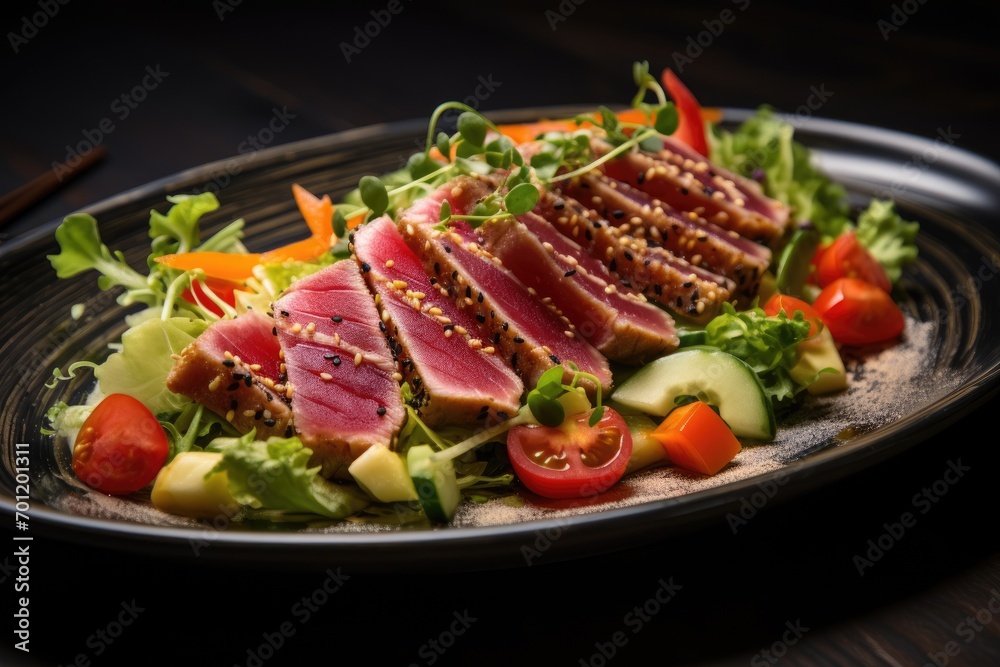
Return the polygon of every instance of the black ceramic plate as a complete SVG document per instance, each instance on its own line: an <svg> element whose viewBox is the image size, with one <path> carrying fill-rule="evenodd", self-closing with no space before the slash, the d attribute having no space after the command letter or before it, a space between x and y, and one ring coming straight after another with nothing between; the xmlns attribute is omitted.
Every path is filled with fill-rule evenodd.
<svg viewBox="0 0 1000 667"><path fill-rule="evenodd" d="M904 344L849 359L853 393L835 399L812 401L788 419L777 444L745 448L735 466L711 480L700 480L666 468L648 473L584 508L531 502L517 508L495 503L465 511L456 527L379 530L363 525L275 527L200 524L156 512L142 499L111 498L85 490L68 472L68 453L40 433L46 409L59 398L70 402L90 388L87 374L49 389L51 370L85 358L100 359L124 329L121 308L88 277L58 282L44 255L58 251L52 236L56 223L0 247L0 267L6 288L0 300L7 319L0 355L0 389L5 397L1 417L0 507L11 522L16 511L28 509L31 532L69 540L177 556L280 562L334 563L368 569L450 569L519 566L538 553L549 560L598 554L660 539L699 523L732 521L748 503L780 502L888 458L936 433L996 393L1000 376L1000 240L1000 166L938 140L928 140L881 129L818 119L797 122L796 138L814 149L825 171L847 187L854 202L861 205L872 195L892 195L904 217L921 221L920 259L907 270L895 294L909 317ZM134 266L141 266L148 251L148 210L165 208L167 195L213 189L223 204L205 223L208 232L239 216L247 219L247 247L265 250L302 234L289 187L295 182L336 199L354 187L361 175L385 173L402 165L426 130L424 120L366 128L289 145L199 167L125 193L85 209L98 219L105 244L124 251ZM568 115L581 109L531 109L492 115L499 123ZM16 443L25 443L31 454L27 480L15 470ZM737 123L749 112L725 109L726 123ZM71 319L70 305L86 303L83 318ZM30 484L31 500L17 499L26 480Z"/></svg>

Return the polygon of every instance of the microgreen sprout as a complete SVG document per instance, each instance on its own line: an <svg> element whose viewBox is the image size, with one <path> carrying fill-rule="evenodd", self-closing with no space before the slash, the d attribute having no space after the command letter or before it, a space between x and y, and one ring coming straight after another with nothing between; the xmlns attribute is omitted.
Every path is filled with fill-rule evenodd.
<svg viewBox="0 0 1000 667"><path fill-rule="evenodd" d="M550 368L540 376L534 388L528 394L525 404L514 417L488 429L483 430L445 450L436 452L430 458L436 462L455 459L483 444L497 438L515 426L531 424L553 427L561 426L566 417L566 405L578 405L584 401L588 401L580 387L580 382L590 382L596 387L595 398L595 407L589 421L590 426L595 426L603 416L605 410L602 404L600 380L592 374L581 371L574 364L568 363L574 375L568 385L562 382L567 369L560 365Z"/></svg>

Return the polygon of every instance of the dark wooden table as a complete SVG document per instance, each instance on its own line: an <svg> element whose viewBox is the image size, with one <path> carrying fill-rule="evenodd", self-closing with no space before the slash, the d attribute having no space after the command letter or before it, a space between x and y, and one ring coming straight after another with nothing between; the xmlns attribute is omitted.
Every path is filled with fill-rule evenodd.
<svg viewBox="0 0 1000 667"><path fill-rule="evenodd" d="M581 102L627 103L631 97L630 64L636 58L676 68L705 105L753 107L765 102L794 113L818 89L826 99L814 113L933 137L944 127L959 134L958 146L1000 160L998 79L1000 55L991 40L998 15L996 4L903 1L805 7L736 0L686 6L666 2L656 9L599 0L523 3L428 3L394 0L320 13L295 0L268 4L231 0L133 4L19 2L6 20L2 67L5 94L0 126L0 192L7 192L94 144L108 150L104 160L16 219L3 233L22 234L113 194L209 161L370 123L426 117L441 100L473 100L483 110ZM292 609L327 577L322 568L263 568L141 556L51 539L35 541L31 572L32 654L0 654L0 663L14 665L97 664L171 664L228 665L337 663L350 658L358 664L430 664L945 665L1000 665L1000 533L997 529L997 400L995 396L952 428L858 475L766 509L735 536L724 521L614 554L512 570L447 575L355 574L304 622ZM860 576L854 559L912 507L912 499L959 460L970 470ZM669 604L644 607L670 579L683 587ZM12 573L0 573L7 598L14 598ZM292 618L294 635L279 634Z"/></svg>

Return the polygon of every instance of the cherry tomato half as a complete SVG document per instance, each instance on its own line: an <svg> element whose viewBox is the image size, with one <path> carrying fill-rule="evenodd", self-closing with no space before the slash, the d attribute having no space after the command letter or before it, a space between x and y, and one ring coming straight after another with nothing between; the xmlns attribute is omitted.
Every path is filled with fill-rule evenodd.
<svg viewBox="0 0 1000 667"><path fill-rule="evenodd" d="M812 305L830 331L835 341L845 345L867 345L889 340L901 334L905 327L905 319L902 312L888 293L876 286L858 278L839 278L824 288Z"/></svg>
<svg viewBox="0 0 1000 667"><path fill-rule="evenodd" d="M559 427L532 425L517 426L509 431L507 441L508 456L520 481L530 490L545 498L578 498L592 496L607 490L622 477L632 452L632 439L626 423L619 413L606 406L601 418L594 427L588 423L593 411L567 417Z"/></svg>
<svg viewBox="0 0 1000 667"><path fill-rule="evenodd" d="M810 330L809 335L814 336L818 333L822 324L822 318L810 304L798 298L782 294L774 294L763 307L764 312L768 317L772 317L778 314L779 312L784 311L788 317L794 317L795 311L801 311L806 321L810 322Z"/></svg>
<svg viewBox="0 0 1000 667"><path fill-rule="evenodd" d="M815 268L815 282L821 287L825 287L839 278L858 278L866 281L887 292L891 292L891 281L881 264L857 238L852 230L840 235L828 246L818 249L813 261Z"/></svg>
<svg viewBox="0 0 1000 667"><path fill-rule="evenodd" d="M91 487L108 494L127 494L143 488L152 482L166 461L169 451L169 443L165 433L154 415L139 401L125 394L111 394L101 400L85 421L74 443L72 467L78 478Z"/></svg>

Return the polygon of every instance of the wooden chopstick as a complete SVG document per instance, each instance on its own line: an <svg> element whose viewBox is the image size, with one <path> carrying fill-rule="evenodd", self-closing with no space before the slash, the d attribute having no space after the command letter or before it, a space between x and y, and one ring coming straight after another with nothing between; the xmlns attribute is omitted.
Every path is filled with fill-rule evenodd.
<svg viewBox="0 0 1000 667"><path fill-rule="evenodd" d="M4 227L15 219L22 212L45 199L49 195L98 162L108 153L104 145L99 145L81 157L74 167L65 162L35 178L5 195L0 198L0 228Z"/></svg>

